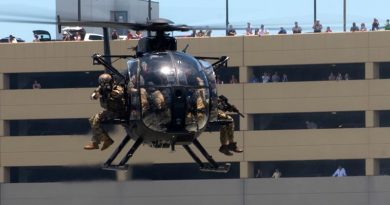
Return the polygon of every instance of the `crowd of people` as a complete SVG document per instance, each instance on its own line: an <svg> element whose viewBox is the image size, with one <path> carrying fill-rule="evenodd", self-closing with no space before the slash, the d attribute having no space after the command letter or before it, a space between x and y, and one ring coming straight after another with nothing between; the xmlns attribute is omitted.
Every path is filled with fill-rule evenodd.
<svg viewBox="0 0 390 205"><path fill-rule="evenodd" d="M335 74L334 76L333 72L331 72L328 77L328 80L332 81L333 80L338 80L336 81L343 80L350 80L350 78L349 73L345 73L343 76L339 71L336 76Z"/></svg>
<svg viewBox="0 0 390 205"><path fill-rule="evenodd" d="M270 75L272 74L268 72L264 72L262 76L260 77L258 77L255 75L251 78L249 82L252 83L258 83L263 82L261 83L279 82L288 82L288 78L287 74L283 73L281 76L278 72L274 72L274 74Z"/></svg>
<svg viewBox="0 0 390 205"><path fill-rule="evenodd" d="M376 31L382 29L386 30L390 30L390 19L386 20L385 26L381 27L378 19L374 18L371 29L368 29L365 24L366 23L361 23L359 28L356 22L353 22L351 28L350 26L350 30L351 32L362 31ZM261 24L259 28L256 28L252 27L250 22L248 22L246 27L245 30L245 35L249 36L253 35L256 36L261 36L270 34L270 32L265 28L264 24ZM312 32L315 33L320 33L325 31L326 33L333 32L333 31L330 26L327 26L325 30L323 30L323 26L320 21L321 20L316 20L313 25L312 28ZM294 24L291 29L291 33L296 34L302 33L303 31L302 27L301 27L297 21L295 21ZM236 29L234 29L233 25L229 25L229 27L227 33L228 36L233 36L237 35ZM285 27L280 27L279 32L278 30L277 34L287 34L288 32Z"/></svg>
<svg viewBox="0 0 390 205"><path fill-rule="evenodd" d="M346 170L343 166L339 165L332 175L330 176L335 177L343 177L348 176ZM277 167L272 174L271 178L277 179L282 177L282 173ZM255 174L255 178L261 178L265 177L261 169L257 169L257 170Z"/></svg>
<svg viewBox="0 0 390 205"><path fill-rule="evenodd" d="M360 23L360 27L356 22L353 22L349 30L350 32L367 31L390 30L390 19L387 19L384 26L380 26L379 20L376 18L374 18L370 28L367 28L364 22ZM250 22L248 22L245 31L244 35L249 36L262 36L271 34L270 33L263 23L258 27L253 27ZM140 31L134 31L128 30L126 35L120 36L116 30L114 29L111 34L111 39L114 40L120 39L122 40L139 39L143 37L143 33ZM312 30L313 33L319 33L324 32L328 33L333 32L332 27L328 26L324 29L323 25L321 24L320 20L317 20L313 23ZM205 27L205 30L193 30L191 34L183 37L211 37L212 29ZM82 40L81 34L77 32L74 34L67 32L63 32L63 36L62 40L67 41L78 41ZM299 34L303 32L303 28L299 24L296 20L291 28L291 34ZM234 36L239 35L233 25L229 25L228 29L226 33L227 36ZM284 27L279 27L277 34L287 34L290 32ZM8 43L17 43L16 38L11 34L8 39ZM38 42L39 40L35 35L32 42Z"/></svg>

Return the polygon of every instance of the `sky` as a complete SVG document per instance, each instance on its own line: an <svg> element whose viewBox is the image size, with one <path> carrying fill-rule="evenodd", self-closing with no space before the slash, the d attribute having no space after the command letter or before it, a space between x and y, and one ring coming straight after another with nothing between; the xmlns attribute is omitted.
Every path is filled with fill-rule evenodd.
<svg viewBox="0 0 390 205"><path fill-rule="evenodd" d="M287 27L288 32L292 26L294 21L298 21L303 27L310 28L314 18L313 16L314 0L229 0L229 22L235 27L245 27L246 23L250 21L254 28L262 24L269 28ZM12 1L0 0L0 35L1 38L11 35L19 37L31 43L33 37L32 30L39 29L49 30L53 37L56 31L54 26L34 24L7 23L1 22L1 20L8 19L25 19L43 21L54 21L55 17L55 0L16 0ZM198 26L224 27L225 23L226 0L158 0L160 7L160 17L167 18L178 24L184 24ZM347 0L347 30L354 21L360 25L363 21L369 28L374 17L378 18L381 24L384 25L386 19L390 17L388 10L390 4L390 0ZM343 0L317 0L317 17L325 27L330 25L335 31L342 29L343 21Z"/></svg>

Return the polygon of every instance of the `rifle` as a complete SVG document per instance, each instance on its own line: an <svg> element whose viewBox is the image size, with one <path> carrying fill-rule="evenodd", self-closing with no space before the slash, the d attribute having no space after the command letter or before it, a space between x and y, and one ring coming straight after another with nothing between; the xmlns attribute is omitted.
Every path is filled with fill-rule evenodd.
<svg viewBox="0 0 390 205"><path fill-rule="evenodd" d="M219 104L218 106L220 110L221 108L221 110L235 113L239 114L241 117L245 118L245 116L233 105L229 103L227 98L223 95L220 95L219 98Z"/></svg>

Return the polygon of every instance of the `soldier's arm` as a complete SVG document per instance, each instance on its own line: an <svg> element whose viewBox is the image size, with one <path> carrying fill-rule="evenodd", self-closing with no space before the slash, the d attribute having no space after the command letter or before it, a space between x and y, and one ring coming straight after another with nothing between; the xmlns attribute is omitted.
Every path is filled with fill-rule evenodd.
<svg viewBox="0 0 390 205"><path fill-rule="evenodd" d="M112 93L110 93L113 98L120 98L122 97L124 92L124 88L121 86L117 86L110 92Z"/></svg>
<svg viewBox="0 0 390 205"><path fill-rule="evenodd" d="M96 100L101 96L100 93L101 86L99 86L92 92L94 93L92 93L90 98L93 100Z"/></svg>

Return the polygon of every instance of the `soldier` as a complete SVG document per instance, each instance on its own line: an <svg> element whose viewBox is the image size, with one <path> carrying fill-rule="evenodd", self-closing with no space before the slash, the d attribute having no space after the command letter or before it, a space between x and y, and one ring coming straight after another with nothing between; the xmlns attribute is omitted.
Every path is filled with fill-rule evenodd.
<svg viewBox="0 0 390 205"><path fill-rule="evenodd" d="M224 96L220 96L218 102L218 120L219 120L224 123L221 125L220 132L220 138L221 146L219 149L220 152L228 156L232 156L233 154L232 152L240 153L243 152L243 149L238 148L236 142L234 142L234 122L233 118L229 115L224 112L226 111L230 111L237 110L235 112L239 111L236 108L228 103L226 98Z"/></svg>
<svg viewBox="0 0 390 205"><path fill-rule="evenodd" d="M95 100L100 99L100 104L105 109L101 112L93 116L89 120L91 126L93 135L90 143L84 146L84 149L88 150L99 149L100 142L104 142L103 143L101 150L104 150L114 143L114 142L103 128L101 124L103 120L104 121L111 120L117 118L121 118L125 117L125 105L123 96L124 92L124 88L121 86L116 84L110 74L105 73L99 76L99 87L91 94L91 99Z"/></svg>

